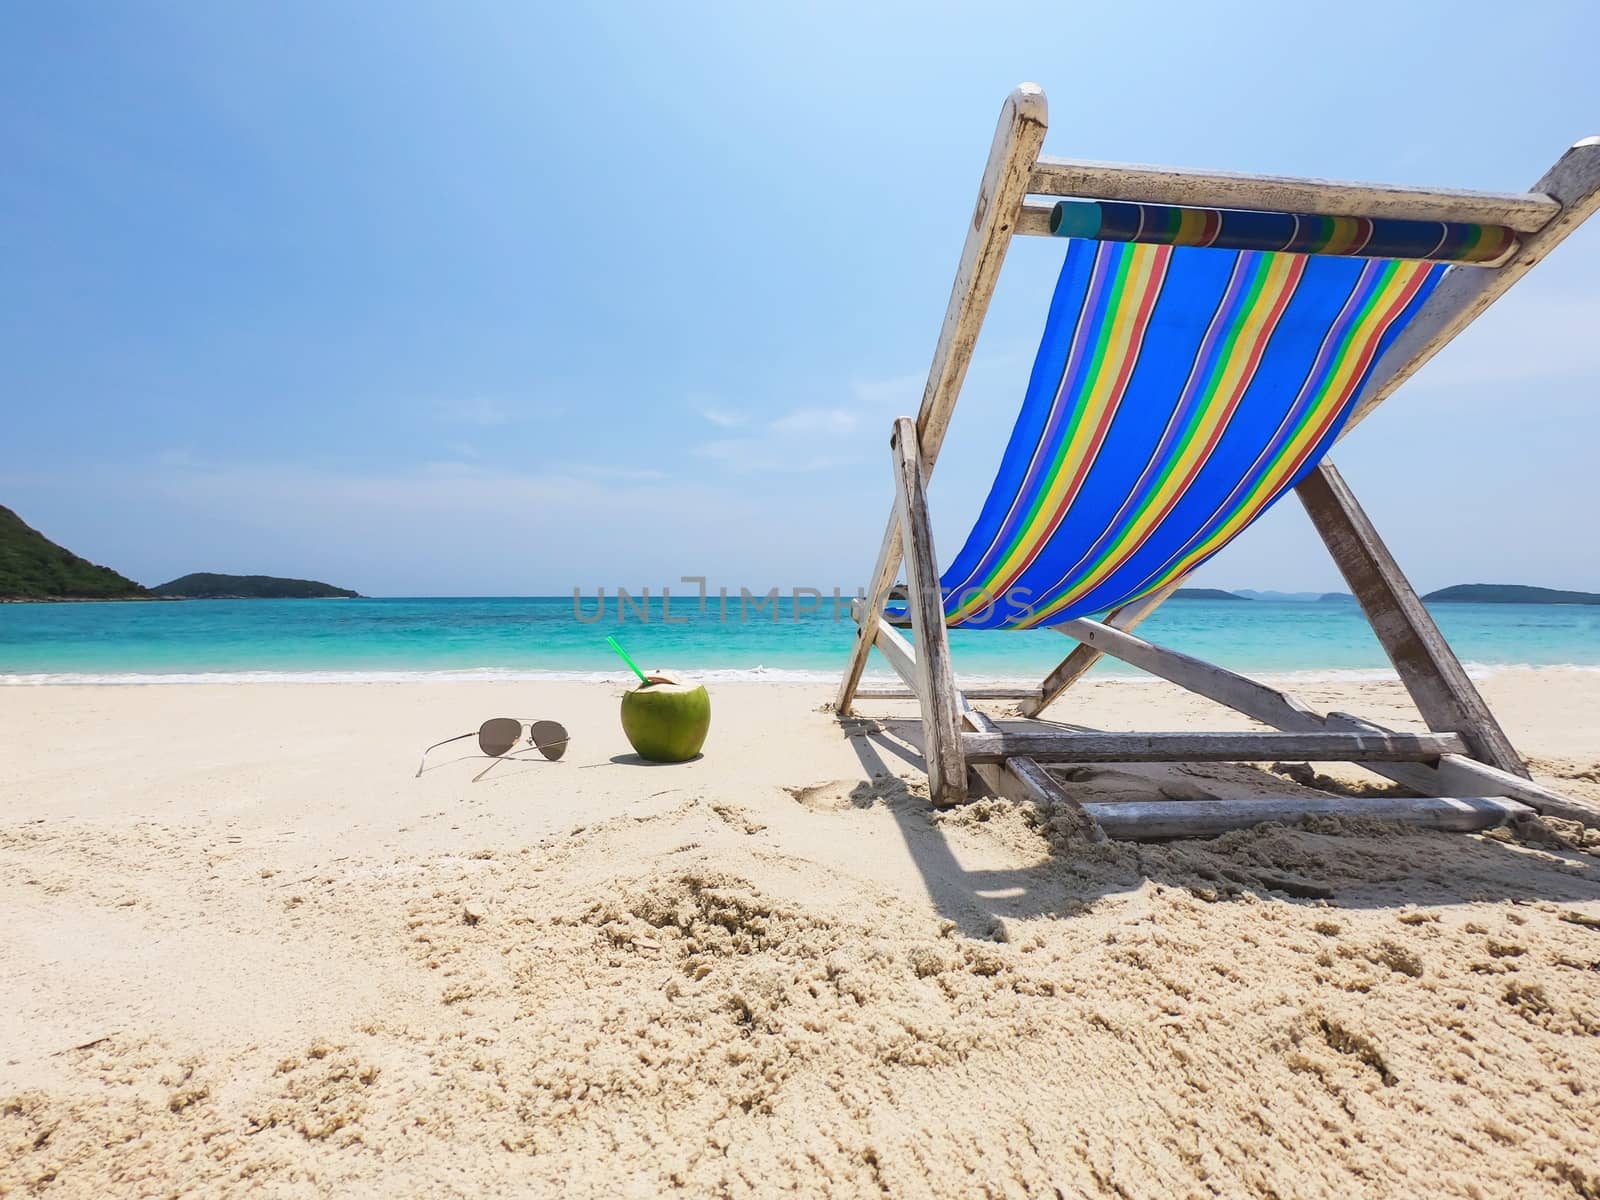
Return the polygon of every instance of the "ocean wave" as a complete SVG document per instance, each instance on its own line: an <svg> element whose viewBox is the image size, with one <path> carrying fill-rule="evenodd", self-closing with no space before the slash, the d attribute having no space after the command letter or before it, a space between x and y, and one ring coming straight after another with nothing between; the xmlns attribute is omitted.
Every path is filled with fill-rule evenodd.
<svg viewBox="0 0 1600 1200"><path fill-rule="evenodd" d="M204 672L77 672L0 674L0 686L131 686L253 684L353 684L528 682L571 682L629 685L635 677L627 671L584 671L549 669L467 668L436 670L315 670L299 671L265 670ZM743 669L676 670L672 673L704 683L782 683L807 684L837 683L840 672L762 667ZM874 686L899 683L895 676L868 672L863 681Z"/></svg>
<svg viewBox="0 0 1600 1200"><path fill-rule="evenodd" d="M0 687L53 686L129 686L259 684L352 684L538 682L573 682L628 686L634 677L625 671L588 671L483 667L439 670L268 670L200 672L76 672L0 674ZM684 669L675 673L708 684L780 684L833 685L839 681L839 671L758 667L750 668ZM1264 670L1254 674L1262 681L1282 686L1398 681L1398 675L1390 668L1310 668L1283 670ZM1600 664L1490 664L1471 662L1464 664L1468 675L1476 680L1511 671L1559 671L1600 672ZM1043 669L1034 674L963 674L957 684L964 688L1037 686ZM1155 684L1161 680L1126 667L1093 675L1091 681L1124 684ZM886 672L868 671L862 685L870 687L901 686L898 678Z"/></svg>

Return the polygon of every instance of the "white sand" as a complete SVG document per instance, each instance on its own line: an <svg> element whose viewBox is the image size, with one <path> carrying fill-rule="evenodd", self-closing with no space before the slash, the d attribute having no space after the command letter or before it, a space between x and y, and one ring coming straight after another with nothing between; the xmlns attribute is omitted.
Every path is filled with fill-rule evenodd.
<svg viewBox="0 0 1600 1200"><path fill-rule="evenodd" d="M1600 1195L1600 859L1562 834L1433 835L1327 825L1152 847L1067 847L1002 802L930 814L907 745L888 730L843 737L820 687L723 686L704 759L674 768L630 762L615 712L620 688L575 684L0 688L0 1194L62 1196L272 1195L702 1195L1581 1196ZM1600 799L1600 673L1545 671L1495 674L1485 689L1544 782ZM419 748L492 715L553 716L574 733L565 762L503 765L471 785L481 761L450 758L413 780ZM1091 683L1053 714L1105 728L1242 728L1244 722L1158 684ZM1295 788L1255 768L1076 771L1081 794L1237 795ZM1396 685L1304 688L1309 703L1406 723Z"/></svg>

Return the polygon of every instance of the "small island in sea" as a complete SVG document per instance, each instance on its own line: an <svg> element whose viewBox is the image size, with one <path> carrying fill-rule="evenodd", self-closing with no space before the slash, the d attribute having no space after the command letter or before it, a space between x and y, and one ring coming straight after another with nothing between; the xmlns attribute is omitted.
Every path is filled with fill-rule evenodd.
<svg viewBox="0 0 1600 1200"><path fill-rule="evenodd" d="M1188 600L1211 600L1244 601L1249 598L1225 590L1210 588L1179 588L1172 595L1171 599Z"/></svg>
<svg viewBox="0 0 1600 1200"><path fill-rule="evenodd" d="M150 589L151 594L162 598L181 599L276 599L359 598L360 594L353 590L341 588L319 581L252 575L234 575L210 573L192 573Z"/></svg>
<svg viewBox="0 0 1600 1200"><path fill-rule="evenodd" d="M1524 585L1490 584L1478 584L1456 585L1428 593L1421 598L1426 602L1566 604L1571 605L1600 605L1600 594L1587 592L1555 589Z"/></svg>

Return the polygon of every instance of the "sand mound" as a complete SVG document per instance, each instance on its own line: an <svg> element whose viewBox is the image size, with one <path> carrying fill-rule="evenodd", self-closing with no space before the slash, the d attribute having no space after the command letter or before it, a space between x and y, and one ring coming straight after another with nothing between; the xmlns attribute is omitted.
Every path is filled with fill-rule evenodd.
<svg viewBox="0 0 1600 1200"><path fill-rule="evenodd" d="M679 1187L703 1194L986 1195L1592 1194L1599 1102L1589 1083L1600 1060L1600 918L1560 903L1382 907L1386 886L1504 889L1511 871L1548 870L1550 888L1593 867L1472 839L1367 831L1266 828L1205 843L1094 847L1035 869L1071 884L1070 920L1043 913L998 924L1001 941L974 939L900 899L857 887L855 903L805 901L820 868L757 845L669 851L631 875L604 870L631 819L584 828L541 850L380 864L353 859L296 887L290 925L343 931L359 954L399 961L411 1002L286 1047L244 1045L219 1054L120 1034L64 1056L73 1088L21 1093L0 1105L1 1186L26 1194L215 1194L266 1182L284 1196L369 1185L463 1194L653 1195ZM942 819L1047 844L1004 804ZM660 814L667 842L728 822L693 800ZM1329 908L1317 891L1340 891L1349 907Z"/></svg>

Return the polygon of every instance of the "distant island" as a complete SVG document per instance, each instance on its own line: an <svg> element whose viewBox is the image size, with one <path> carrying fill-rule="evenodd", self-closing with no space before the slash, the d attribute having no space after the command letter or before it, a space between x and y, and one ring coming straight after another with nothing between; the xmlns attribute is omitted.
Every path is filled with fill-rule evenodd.
<svg viewBox="0 0 1600 1200"><path fill-rule="evenodd" d="M1422 597L1425 602L1518 603L1586 605L1600 605L1600 594L1521 585L1489 584L1465 584L1448 587L1427 594Z"/></svg>
<svg viewBox="0 0 1600 1200"><path fill-rule="evenodd" d="M0 601L159 600L241 598L357 598L360 593L317 581L271 577L195 573L149 589L107 567L98 565L65 549L25 523L13 510L0 505Z"/></svg>
<svg viewBox="0 0 1600 1200"><path fill-rule="evenodd" d="M97 600L150 599L150 593L141 585L109 568L92 563L72 553L29 526L12 510L0 505L0 600Z"/></svg>
<svg viewBox="0 0 1600 1200"><path fill-rule="evenodd" d="M1346 593L1292 592L1267 590L1239 589L1237 594L1243 598L1260 601L1278 603L1302 603L1353 602L1354 597Z"/></svg>
<svg viewBox="0 0 1600 1200"><path fill-rule="evenodd" d="M1179 588L1171 598L1176 599L1257 601L1281 603L1355 603L1355 598L1351 594L1339 592L1330 593L1258 591L1251 589L1241 589L1237 592L1210 588Z"/></svg>
<svg viewBox="0 0 1600 1200"><path fill-rule="evenodd" d="M151 594L162 598L185 599L273 599L360 598L358 592L333 586L319 581L283 578L255 575L233 575L210 573L193 573L149 589Z"/></svg>

